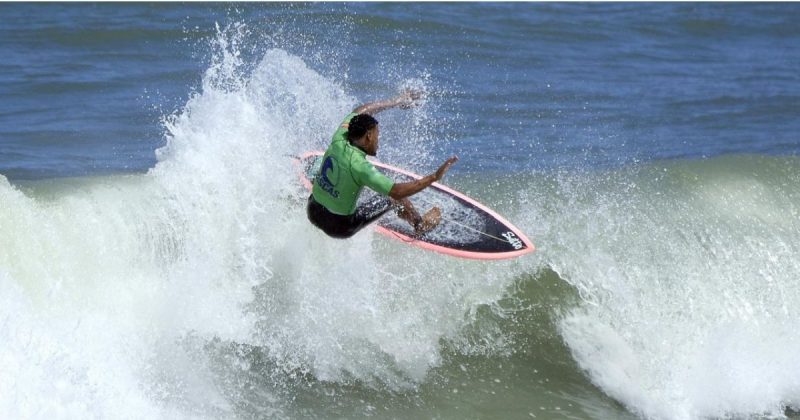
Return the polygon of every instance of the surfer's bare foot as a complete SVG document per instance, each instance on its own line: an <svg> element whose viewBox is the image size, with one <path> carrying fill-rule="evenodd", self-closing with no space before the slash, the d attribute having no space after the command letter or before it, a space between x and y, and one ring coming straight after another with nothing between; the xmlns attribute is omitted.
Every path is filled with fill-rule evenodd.
<svg viewBox="0 0 800 420"><path fill-rule="evenodd" d="M422 220L419 222L415 228L415 232L417 236L422 235L430 231L436 227L440 223L441 219L441 210L437 207L432 207L426 214L422 216Z"/></svg>

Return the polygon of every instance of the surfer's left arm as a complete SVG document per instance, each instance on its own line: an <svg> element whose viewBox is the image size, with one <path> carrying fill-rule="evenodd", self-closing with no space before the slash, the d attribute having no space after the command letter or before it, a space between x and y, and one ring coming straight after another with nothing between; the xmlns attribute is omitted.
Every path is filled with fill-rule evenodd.
<svg viewBox="0 0 800 420"><path fill-rule="evenodd" d="M355 113L373 115L385 110L397 107L408 109L417 106L424 97L424 93L419 90L408 89L401 92L397 97L381 101L370 102L359 106L352 111Z"/></svg>
<svg viewBox="0 0 800 420"><path fill-rule="evenodd" d="M399 183L394 183L391 187L388 193L389 197L395 200L400 200L404 198L409 197L419 192L428 187L435 182L441 180L449 169L450 166L458 160L458 156L453 156L448 159L432 174L422 178L407 182Z"/></svg>

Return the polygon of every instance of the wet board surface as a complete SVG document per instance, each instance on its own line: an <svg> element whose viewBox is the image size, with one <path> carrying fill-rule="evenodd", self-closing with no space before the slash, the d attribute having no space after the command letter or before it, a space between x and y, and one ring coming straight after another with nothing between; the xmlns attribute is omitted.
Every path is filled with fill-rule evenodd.
<svg viewBox="0 0 800 420"><path fill-rule="evenodd" d="M474 259L497 259L514 258L534 251L534 245L521 231L495 212L465 195L438 183L431 186L409 198L421 215L434 206L441 208L442 222L431 231L418 237L414 236L413 228L391 211L377 221L375 229L380 233L415 246L458 257ZM306 152L296 160L297 173L309 191L322 163L322 151ZM370 159L376 168L396 182L406 182L421 178L419 175ZM359 199L358 210L363 209L364 204L374 199L377 194L368 188L364 188Z"/></svg>

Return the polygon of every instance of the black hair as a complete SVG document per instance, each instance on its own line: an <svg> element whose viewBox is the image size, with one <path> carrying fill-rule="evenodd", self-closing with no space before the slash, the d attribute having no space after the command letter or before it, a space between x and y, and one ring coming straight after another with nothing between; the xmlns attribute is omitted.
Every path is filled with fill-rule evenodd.
<svg viewBox="0 0 800 420"><path fill-rule="evenodd" d="M363 137L366 133L377 125L378 125L378 120L367 114L357 114L350 120L347 133L347 139L351 142Z"/></svg>

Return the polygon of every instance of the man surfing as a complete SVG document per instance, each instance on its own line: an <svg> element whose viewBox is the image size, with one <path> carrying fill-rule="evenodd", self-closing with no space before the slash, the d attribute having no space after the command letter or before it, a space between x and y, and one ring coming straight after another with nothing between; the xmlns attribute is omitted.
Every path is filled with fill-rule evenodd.
<svg viewBox="0 0 800 420"><path fill-rule="evenodd" d="M441 179L452 164L459 159L454 156L448 159L432 174L418 180L397 184L390 178L378 172L365 156L376 156L379 143L379 131L378 122L372 115L396 107L407 109L417 106L422 96L421 92L406 90L395 98L361 105L348 114L334 134L330 145L324 154L320 171L315 177L311 195L308 200L307 213L310 222L330 236L336 238L349 238L366 226L378 219L393 208L399 217L411 224L417 236L423 235L437 226L442 218L439 207L434 207L421 217L408 198ZM377 199L357 211L357 201L364 186L381 194Z"/></svg>

